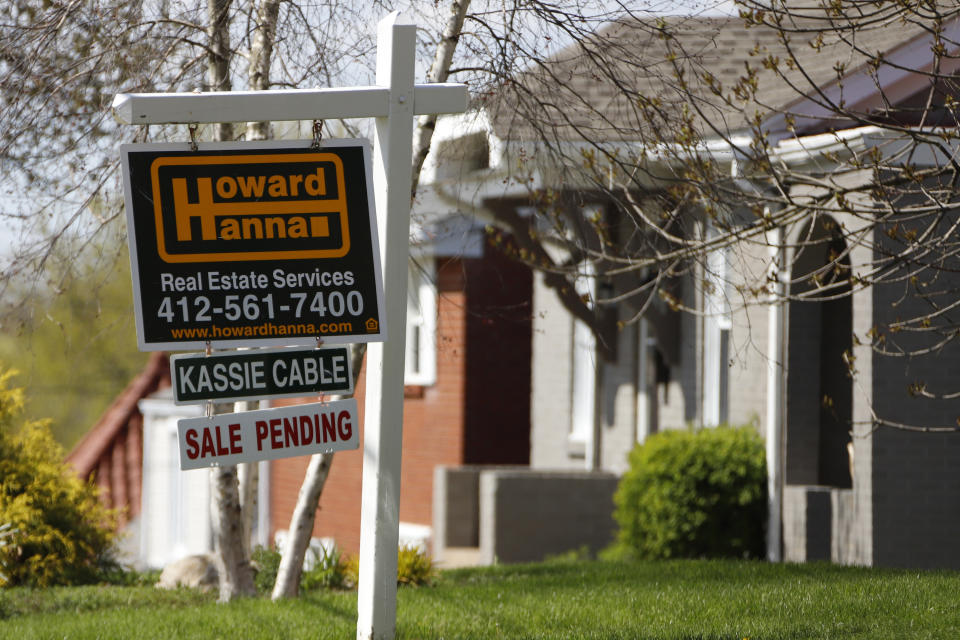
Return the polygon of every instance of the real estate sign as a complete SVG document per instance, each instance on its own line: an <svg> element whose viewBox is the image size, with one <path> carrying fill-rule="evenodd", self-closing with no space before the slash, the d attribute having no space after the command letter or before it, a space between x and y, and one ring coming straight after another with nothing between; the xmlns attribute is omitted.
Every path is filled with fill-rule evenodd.
<svg viewBox="0 0 960 640"><path fill-rule="evenodd" d="M139 347L143 351L213 347L315 344L318 338L327 343L384 341L383 292L370 174L369 145L363 140L338 140L316 148L308 141L201 144L196 151L187 144L132 144L121 147Z"/></svg>
<svg viewBox="0 0 960 640"><path fill-rule="evenodd" d="M315 349L302 349L292 348L247 350L209 355L202 353L175 355L171 357L171 380L175 404L194 404L208 401L225 402L287 397L300 397L324 393L347 395L353 394L353 379L349 350L345 345Z"/></svg>
<svg viewBox="0 0 960 640"><path fill-rule="evenodd" d="M358 430L359 426L356 400L352 398L333 402L305 404L285 407L178 420L178 433L181 469L185 470L331 452L359 448Z"/></svg>

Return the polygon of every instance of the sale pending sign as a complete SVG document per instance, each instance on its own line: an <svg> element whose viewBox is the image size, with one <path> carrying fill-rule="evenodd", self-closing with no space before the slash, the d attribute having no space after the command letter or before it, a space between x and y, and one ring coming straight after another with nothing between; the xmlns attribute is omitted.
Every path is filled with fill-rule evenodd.
<svg viewBox="0 0 960 640"><path fill-rule="evenodd" d="M178 432L181 469L185 470L307 455L354 449L359 447L357 401L353 398L345 400L277 408L178 420Z"/></svg>
<svg viewBox="0 0 960 640"><path fill-rule="evenodd" d="M309 141L276 142L208 143L193 151L188 144L132 144L121 147L139 346L141 350L193 349L202 347L313 345L319 337L327 344L384 340L382 279L370 177L369 146L366 141L340 140L315 149Z"/></svg>

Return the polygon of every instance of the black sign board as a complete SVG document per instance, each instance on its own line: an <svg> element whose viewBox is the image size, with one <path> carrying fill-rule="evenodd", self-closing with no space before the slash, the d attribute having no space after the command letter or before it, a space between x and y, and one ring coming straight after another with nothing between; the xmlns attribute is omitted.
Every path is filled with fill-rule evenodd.
<svg viewBox="0 0 960 640"><path fill-rule="evenodd" d="M297 397L324 394L350 395L353 391L353 379L348 346L313 349L257 349L207 355L202 353L171 356L171 378L175 404L201 403L210 400L221 402L286 397Z"/></svg>
<svg viewBox="0 0 960 640"><path fill-rule="evenodd" d="M382 283L369 166L369 144L351 139L314 148L309 141L201 144L196 152L187 144L134 144L121 147L139 348L146 351L211 347L289 345L381 341L385 338Z"/></svg>

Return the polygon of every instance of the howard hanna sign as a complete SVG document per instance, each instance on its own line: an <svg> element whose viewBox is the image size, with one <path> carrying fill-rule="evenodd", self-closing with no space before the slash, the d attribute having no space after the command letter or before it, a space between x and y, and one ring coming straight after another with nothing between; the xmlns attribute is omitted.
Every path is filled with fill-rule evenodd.
<svg viewBox="0 0 960 640"><path fill-rule="evenodd" d="M308 141L253 143L210 143L193 150L186 144L139 144L122 146L125 190L139 345L141 350L201 348L209 342L214 347L283 345L354 342L384 340L382 281L369 175L369 150L366 141L336 141L316 149Z"/></svg>

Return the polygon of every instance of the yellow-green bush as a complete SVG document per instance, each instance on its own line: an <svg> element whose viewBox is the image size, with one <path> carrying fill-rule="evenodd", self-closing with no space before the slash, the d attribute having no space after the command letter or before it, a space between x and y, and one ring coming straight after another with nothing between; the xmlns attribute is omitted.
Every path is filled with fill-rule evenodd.
<svg viewBox="0 0 960 640"><path fill-rule="evenodd" d="M426 586L431 584L436 576L436 570L430 557L423 549L415 545L402 545L398 548L397 585ZM356 585L359 579L359 557L354 555L349 557L346 562L345 572L347 584Z"/></svg>
<svg viewBox="0 0 960 640"><path fill-rule="evenodd" d="M435 576L435 570L432 560L424 550L414 545L401 545L398 551L398 583L416 586L429 585Z"/></svg>
<svg viewBox="0 0 960 640"><path fill-rule="evenodd" d="M24 585L42 587L60 584L77 584L96 580L101 570L110 565L110 553L114 535L115 515L98 501L96 488L78 478L63 460L63 452L52 436L47 421L23 421L23 389L8 387L14 371L0 372L0 525L8 525L13 532L0 547L0 586Z"/></svg>
<svg viewBox="0 0 960 640"><path fill-rule="evenodd" d="M697 557L760 557L764 554L767 505L767 482L764 444L754 429L749 427L720 427L696 432L676 430L666 431L650 437L630 453L630 468L622 478L615 496L615 516L620 526L614 556L618 552L645 558Z"/></svg>

